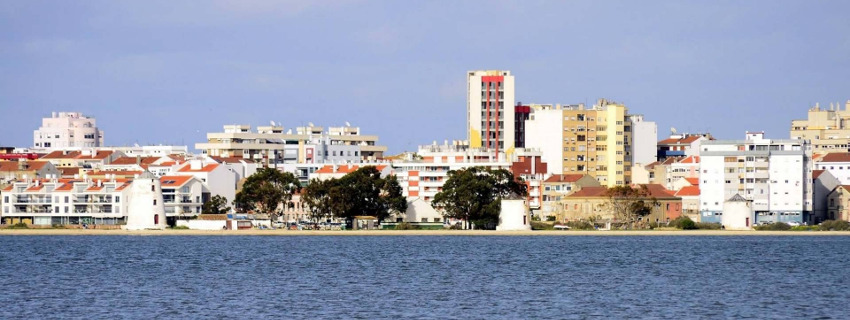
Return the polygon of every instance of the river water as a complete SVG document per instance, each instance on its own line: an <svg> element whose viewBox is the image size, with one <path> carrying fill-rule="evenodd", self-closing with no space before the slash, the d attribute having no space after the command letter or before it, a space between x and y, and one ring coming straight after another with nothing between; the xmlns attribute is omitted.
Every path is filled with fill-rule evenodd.
<svg viewBox="0 0 850 320"><path fill-rule="evenodd" d="M850 276L850 237L760 236L634 236L528 236L179 236L1 236L0 249L0 319L88 318L171 319L197 318L376 319L494 319L637 318L688 319L745 318L843 319L850 317Z"/></svg>

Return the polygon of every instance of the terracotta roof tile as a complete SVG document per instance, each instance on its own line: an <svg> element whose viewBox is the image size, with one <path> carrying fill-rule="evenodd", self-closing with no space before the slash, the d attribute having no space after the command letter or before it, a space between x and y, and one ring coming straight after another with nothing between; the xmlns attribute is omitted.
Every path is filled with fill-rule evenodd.
<svg viewBox="0 0 850 320"><path fill-rule="evenodd" d="M685 178L686 181L692 185L699 185L699 178Z"/></svg>
<svg viewBox="0 0 850 320"><path fill-rule="evenodd" d="M188 164L180 169L179 172L210 172L216 169L219 165L220 164L214 163L212 164L207 164L202 167L203 168L197 169L191 169L191 164Z"/></svg>
<svg viewBox="0 0 850 320"><path fill-rule="evenodd" d="M17 172L19 167L20 163L16 161L0 161L0 172ZM45 161L24 161L24 164L28 167L23 171L35 171L39 170L49 162Z"/></svg>
<svg viewBox="0 0 850 320"><path fill-rule="evenodd" d="M568 198L573 197L600 197L604 195L608 188L600 186L601 187L585 187L567 196Z"/></svg>
<svg viewBox="0 0 850 320"><path fill-rule="evenodd" d="M82 154L80 151L72 151L68 152L62 151L53 151L42 157L41 159L74 159L78 156Z"/></svg>
<svg viewBox="0 0 850 320"><path fill-rule="evenodd" d="M821 162L850 162L850 153L846 152L842 152L838 153L830 153L825 155L821 160Z"/></svg>
<svg viewBox="0 0 850 320"><path fill-rule="evenodd" d="M699 156L689 156L684 159L678 162L680 163L699 163L700 161L700 160Z"/></svg>
<svg viewBox="0 0 850 320"><path fill-rule="evenodd" d="M189 181L193 179L194 177L190 175L186 176L164 176L160 177L161 186L164 188L170 188L181 187Z"/></svg>
<svg viewBox="0 0 850 320"><path fill-rule="evenodd" d="M682 188L678 191L676 192L675 196L679 197L686 196L699 196L700 194L700 190L699 186L694 185L692 186L687 186Z"/></svg>
<svg viewBox="0 0 850 320"><path fill-rule="evenodd" d="M545 180L544 182L575 182L584 177L584 174L555 174Z"/></svg>
<svg viewBox="0 0 850 320"><path fill-rule="evenodd" d="M136 158L134 157L120 157L111 162L110 165L131 165L136 164ZM158 157L142 157L138 160L140 160L141 164L151 164L155 162L160 158Z"/></svg>
<svg viewBox="0 0 850 320"><path fill-rule="evenodd" d="M825 170L813 170L812 175L812 179L814 180L818 178Z"/></svg>

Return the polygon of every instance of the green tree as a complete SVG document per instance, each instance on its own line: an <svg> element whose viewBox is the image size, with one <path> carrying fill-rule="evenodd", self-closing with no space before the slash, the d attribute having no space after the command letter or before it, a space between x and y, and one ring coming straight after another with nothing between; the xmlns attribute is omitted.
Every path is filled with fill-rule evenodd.
<svg viewBox="0 0 850 320"><path fill-rule="evenodd" d="M608 188L605 193L608 198L607 205L609 209L613 211L615 218L627 223L632 224L639 218L651 214L652 208L659 203L651 194L646 185L641 185L637 187L627 186L616 186Z"/></svg>
<svg viewBox="0 0 850 320"><path fill-rule="evenodd" d="M290 203L293 194L301 188L299 180L291 173L287 172L283 172L273 168L261 168L254 174L248 177L243 185L242 189L235 197L234 204L238 210L244 212L255 210L261 213L268 213L273 221L277 220L281 213L279 207L283 208Z"/></svg>
<svg viewBox="0 0 850 320"><path fill-rule="evenodd" d="M313 178L303 190L301 196L301 201L309 208L311 219L315 222L319 222L320 219L333 216L332 212L331 189L338 184L338 179L321 180Z"/></svg>
<svg viewBox="0 0 850 320"><path fill-rule="evenodd" d="M443 190L435 195L432 205L435 209L442 211L445 217L463 220L472 223L481 228L489 229L494 228L499 223L500 200L504 198L523 197L527 195L527 190L522 180L517 178L509 171L502 169L495 170L479 167L473 167L464 169L449 171L448 179L443 186Z"/></svg>
<svg viewBox="0 0 850 320"><path fill-rule="evenodd" d="M393 175L389 175L382 180L382 185L380 194L381 202L381 207L378 216L379 220L383 220L392 215L401 215L405 213L408 207L407 200L403 195L403 191L398 181L397 176Z"/></svg>
<svg viewBox="0 0 850 320"><path fill-rule="evenodd" d="M223 214L228 212L231 208L226 206L228 202L226 198L219 195L216 195L202 205L202 213L209 214Z"/></svg>
<svg viewBox="0 0 850 320"><path fill-rule="evenodd" d="M369 215L376 216L380 222L392 215L405 212L407 208L407 202L402 194L402 190L395 176L391 175L381 179L381 173L373 166L365 166L342 177L327 188L330 208L334 215L338 217L349 219L359 215Z"/></svg>

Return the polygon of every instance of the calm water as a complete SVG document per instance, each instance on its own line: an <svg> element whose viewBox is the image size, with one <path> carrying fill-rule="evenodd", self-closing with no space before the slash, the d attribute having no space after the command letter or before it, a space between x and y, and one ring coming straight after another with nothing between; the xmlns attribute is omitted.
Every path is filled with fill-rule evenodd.
<svg viewBox="0 0 850 320"><path fill-rule="evenodd" d="M465 237L459 236L325 237L29 236L5 236L0 238L0 319L85 318L323 318L396 319L421 318L490 319L633 318L752 318L847 319L850 315L850 276L850 237Z"/></svg>

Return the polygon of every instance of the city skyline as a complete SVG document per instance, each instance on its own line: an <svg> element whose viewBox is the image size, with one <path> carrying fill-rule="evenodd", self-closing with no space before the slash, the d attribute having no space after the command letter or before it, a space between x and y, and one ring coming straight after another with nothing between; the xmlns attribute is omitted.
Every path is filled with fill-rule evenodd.
<svg viewBox="0 0 850 320"><path fill-rule="evenodd" d="M670 3L584 2L549 4L535 2L459 3L409 3L341 1L325 6L293 2L211 2L205 7L171 1L138 3L69 3L33 2L0 4L0 71L0 108L6 120L0 130L0 145L29 147L42 118L52 112L77 111L96 118L108 145L159 144L194 145L226 124L266 125L272 120L292 129L310 122L327 127L351 123L389 147L389 154L415 150L418 144L466 139L466 72L472 70L509 70L516 78L516 102L592 105L599 97L625 104L631 112L658 123L659 138L665 137L673 126L681 132L709 132L719 139L740 139L747 130L765 131L768 138L787 138L792 119L805 119L807 109L819 102L822 109L848 100L847 81L840 76L850 72L850 22L841 16L850 6L842 2L826 2L817 7L800 2L775 2L768 8L761 3ZM476 20L496 16L498 23L482 24Z"/></svg>

